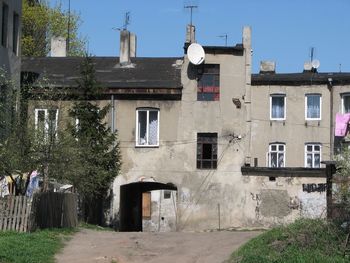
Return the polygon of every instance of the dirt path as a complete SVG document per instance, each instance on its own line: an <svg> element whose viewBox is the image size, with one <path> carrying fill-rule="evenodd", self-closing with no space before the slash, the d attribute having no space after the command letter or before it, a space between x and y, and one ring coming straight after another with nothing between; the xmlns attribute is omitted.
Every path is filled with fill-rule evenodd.
<svg viewBox="0 0 350 263"><path fill-rule="evenodd" d="M83 229L72 238L67 244L61 253L56 256L57 263L64 263L71 262L78 263L99 262L137 263L145 262L154 263L220 263L229 258L231 252L250 239L261 233L252 231L246 232L231 232L227 231L217 232L193 233L186 232L160 233L153 233L131 232L130 233L102 231L98 231Z"/></svg>

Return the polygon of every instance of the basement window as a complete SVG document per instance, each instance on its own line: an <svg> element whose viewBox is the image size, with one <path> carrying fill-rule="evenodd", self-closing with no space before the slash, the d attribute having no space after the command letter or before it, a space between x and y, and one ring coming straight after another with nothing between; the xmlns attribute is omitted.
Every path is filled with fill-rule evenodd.
<svg viewBox="0 0 350 263"><path fill-rule="evenodd" d="M219 101L220 97L220 65L218 64L204 64L203 66L199 68L198 73L197 92L197 100L200 101Z"/></svg>
<svg viewBox="0 0 350 263"><path fill-rule="evenodd" d="M197 169L216 169L217 167L217 133L198 133L197 136Z"/></svg>
<svg viewBox="0 0 350 263"><path fill-rule="evenodd" d="M171 197L171 191L167 190L164 190L164 199L170 199Z"/></svg>

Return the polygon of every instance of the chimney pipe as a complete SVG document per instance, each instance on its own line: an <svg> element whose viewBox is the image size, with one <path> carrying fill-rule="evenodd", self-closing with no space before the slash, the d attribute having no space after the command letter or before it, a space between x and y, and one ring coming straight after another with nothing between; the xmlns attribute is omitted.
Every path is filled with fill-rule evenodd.
<svg viewBox="0 0 350 263"><path fill-rule="evenodd" d="M127 65L131 63L131 57L136 57L136 43L137 39L135 34L131 33L127 30L123 30L121 31L120 32L120 64L123 65Z"/></svg>
<svg viewBox="0 0 350 263"><path fill-rule="evenodd" d="M66 57L66 39L62 37L52 37L51 40L51 57Z"/></svg>
<svg viewBox="0 0 350 263"><path fill-rule="evenodd" d="M195 43L195 26L191 25L187 25L186 32L186 43Z"/></svg>
<svg viewBox="0 0 350 263"><path fill-rule="evenodd" d="M264 74L265 73L275 73L276 69L276 63L273 61L261 61L260 64L260 73Z"/></svg>

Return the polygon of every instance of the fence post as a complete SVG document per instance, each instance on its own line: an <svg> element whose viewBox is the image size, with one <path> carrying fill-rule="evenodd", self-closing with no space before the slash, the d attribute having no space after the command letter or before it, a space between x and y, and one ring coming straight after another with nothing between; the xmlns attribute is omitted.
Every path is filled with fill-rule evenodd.
<svg viewBox="0 0 350 263"><path fill-rule="evenodd" d="M335 173L336 169L335 165L335 161L325 161L327 162L322 162L326 164L326 181L327 187L326 192L327 210L327 219L332 219L333 211L333 206L332 191L333 187L332 186L333 174Z"/></svg>

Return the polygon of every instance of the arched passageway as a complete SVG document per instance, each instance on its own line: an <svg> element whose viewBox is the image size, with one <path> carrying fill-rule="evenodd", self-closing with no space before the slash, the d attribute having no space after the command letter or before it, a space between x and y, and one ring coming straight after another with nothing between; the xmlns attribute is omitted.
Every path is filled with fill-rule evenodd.
<svg viewBox="0 0 350 263"><path fill-rule="evenodd" d="M126 232L133 232L142 231L142 193L151 191L156 190L166 190L177 191L177 187L173 184L169 183L167 184L156 182L135 182L120 186L120 226L119 231Z"/></svg>

